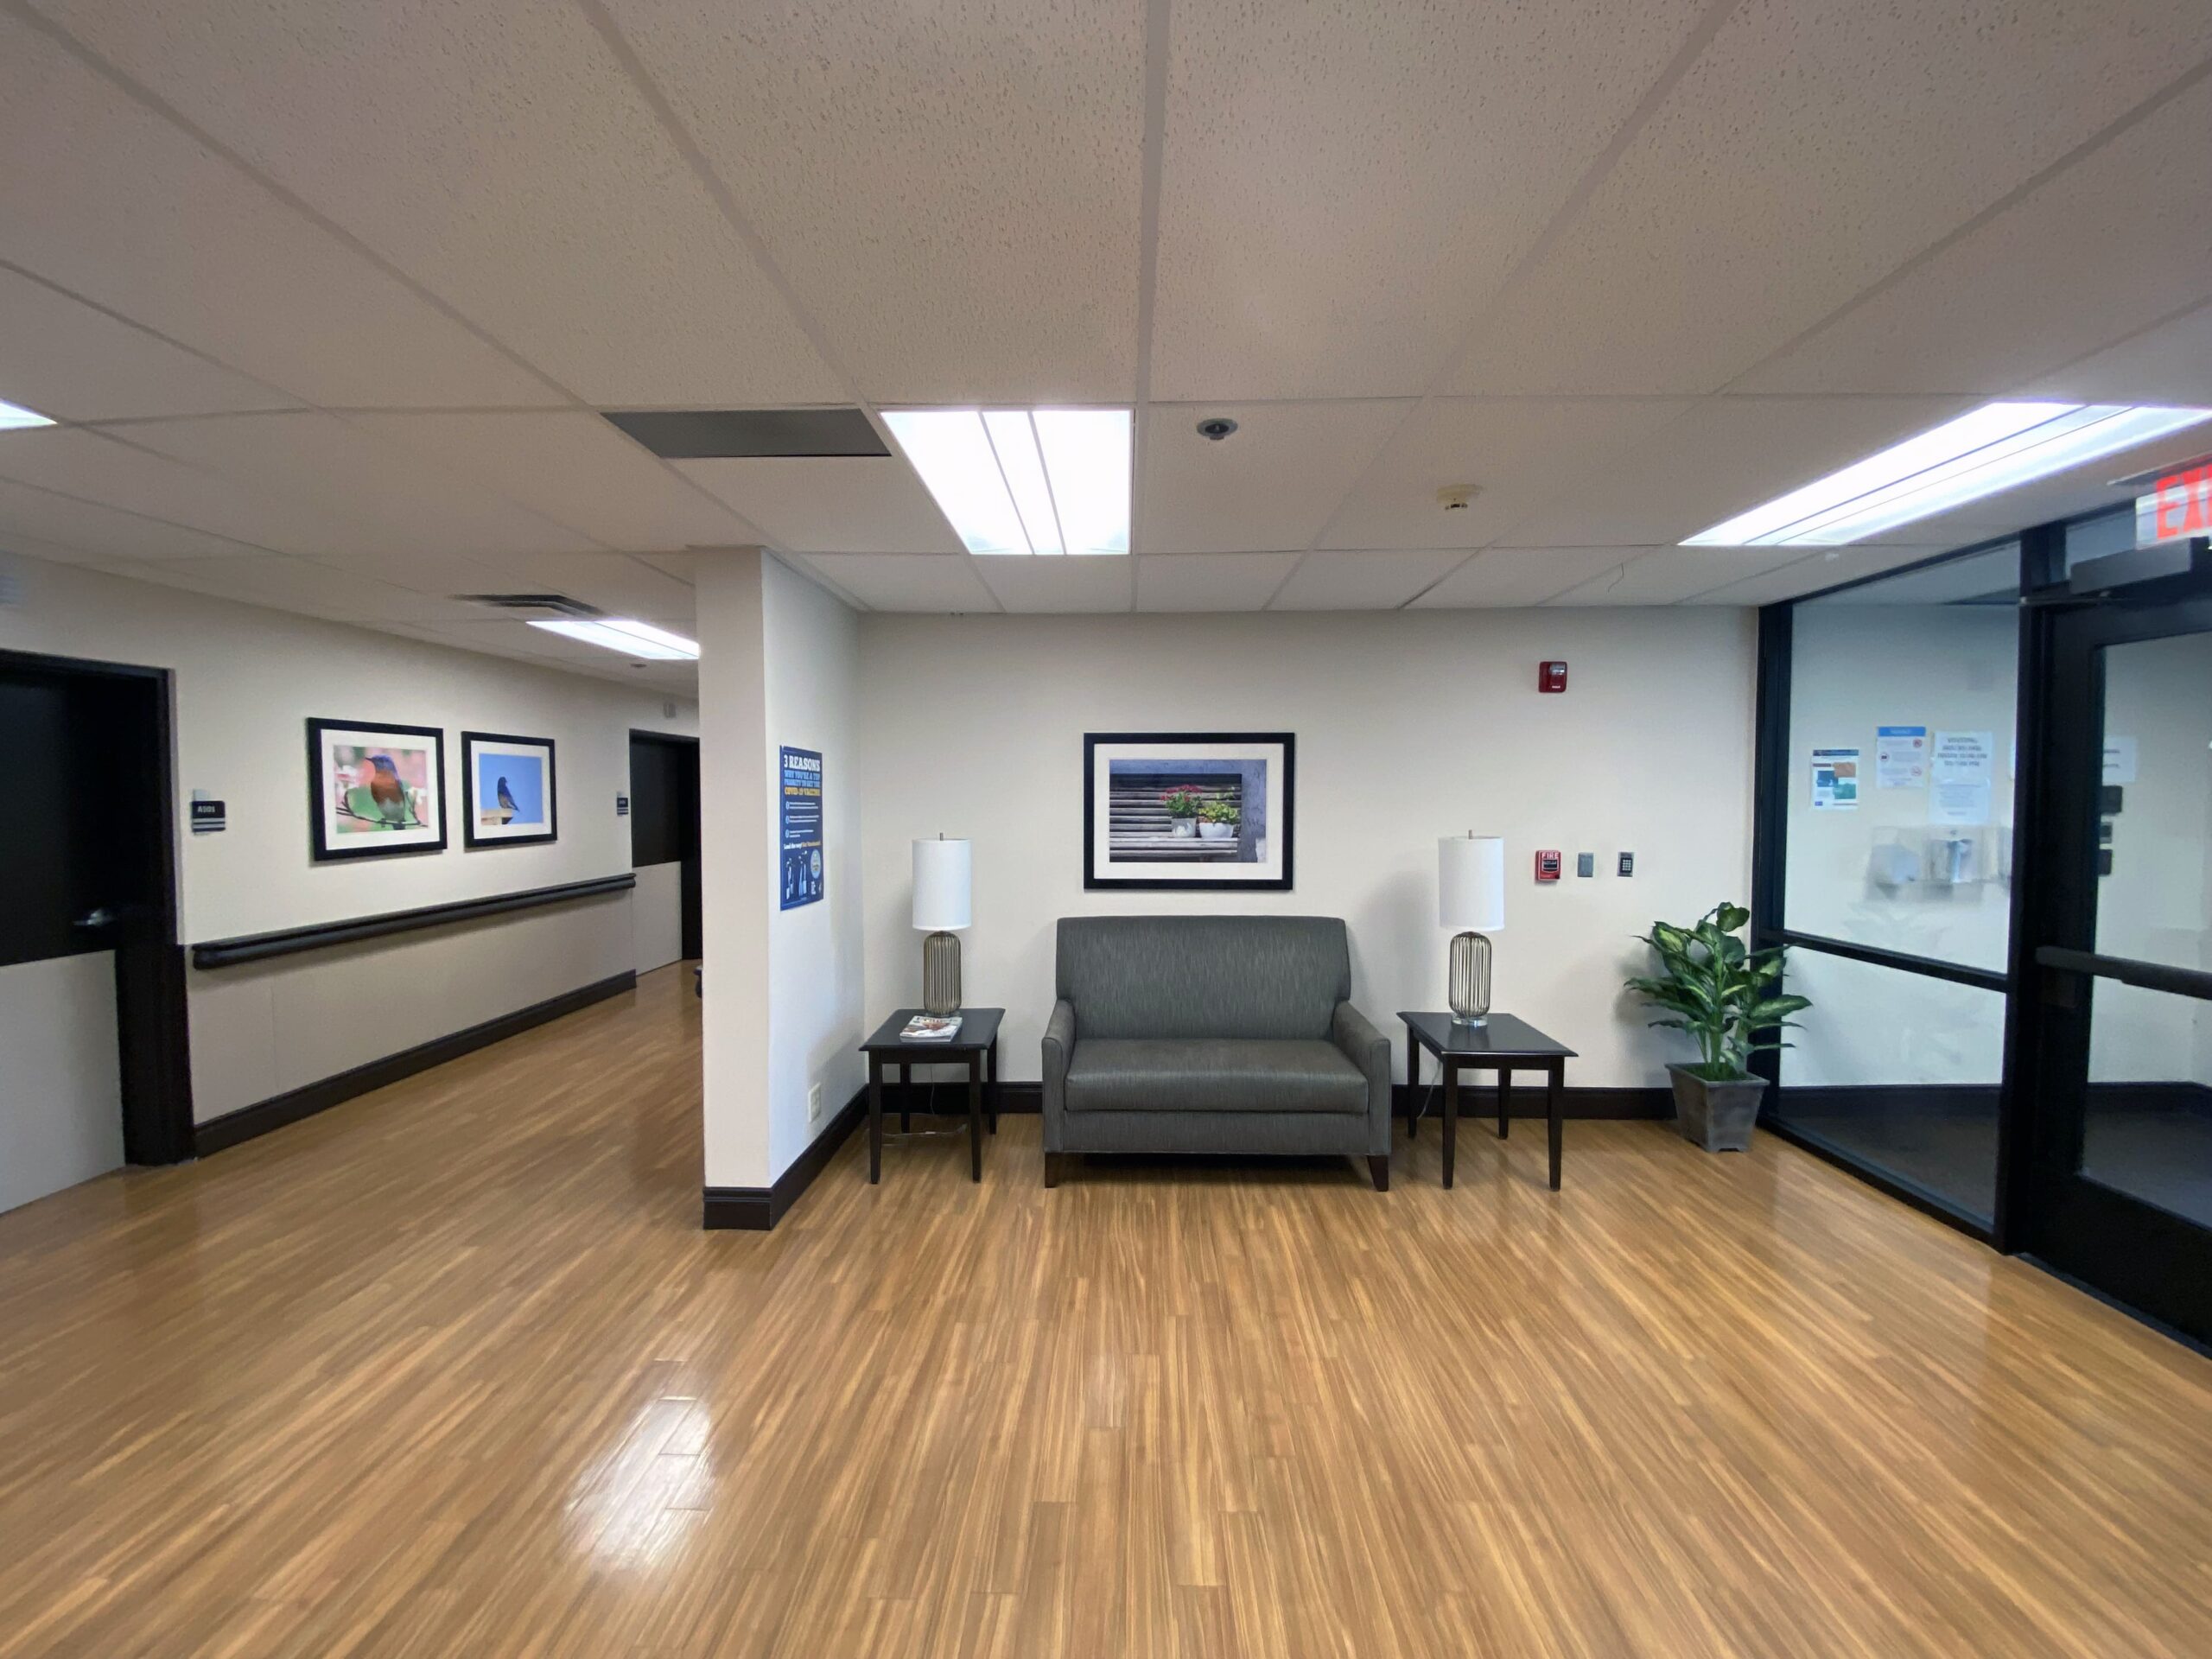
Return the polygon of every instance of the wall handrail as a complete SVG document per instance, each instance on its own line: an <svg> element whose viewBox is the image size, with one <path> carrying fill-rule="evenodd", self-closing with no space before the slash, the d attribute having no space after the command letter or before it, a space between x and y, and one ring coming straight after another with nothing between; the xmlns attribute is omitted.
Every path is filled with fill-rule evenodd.
<svg viewBox="0 0 2212 1659"><path fill-rule="evenodd" d="M632 889L637 885L634 872L617 875L461 900L308 926L199 943L191 947L194 968L209 969L556 905Z"/></svg>

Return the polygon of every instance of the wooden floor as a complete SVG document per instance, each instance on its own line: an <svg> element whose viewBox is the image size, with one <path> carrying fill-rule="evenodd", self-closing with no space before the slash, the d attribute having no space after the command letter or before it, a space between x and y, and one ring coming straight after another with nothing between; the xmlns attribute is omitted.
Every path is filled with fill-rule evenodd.
<svg viewBox="0 0 2212 1659"><path fill-rule="evenodd" d="M1043 1192L1037 1120L1007 1119L974 1187L957 1140L892 1147L871 1190L858 1136L771 1236L700 1231L696 1001L678 969L626 996L190 1168L105 1179L0 1218L0 1649L10 1656L1007 1655L2132 1656L2212 1653L2212 1363L1770 1140L1748 1157L1704 1156L1655 1124L1570 1124L1565 1192L1547 1193L1535 1125L1503 1147L1471 1123L1453 1192L1439 1190L1433 1126L1381 1195L1353 1168L1122 1167Z"/></svg>

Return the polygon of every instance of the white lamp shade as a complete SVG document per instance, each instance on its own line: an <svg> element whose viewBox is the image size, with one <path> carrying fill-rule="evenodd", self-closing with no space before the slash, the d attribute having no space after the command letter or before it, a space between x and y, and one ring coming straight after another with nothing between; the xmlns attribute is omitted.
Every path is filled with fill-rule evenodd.
<svg viewBox="0 0 2212 1659"><path fill-rule="evenodd" d="M964 839L936 838L912 842L912 926L922 931L958 930L969 926L971 917L971 843Z"/></svg>
<svg viewBox="0 0 2212 1659"><path fill-rule="evenodd" d="M1439 844L1440 870L1439 925L1457 931L1496 932L1504 927L1504 851L1503 837L1468 836L1442 838Z"/></svg>

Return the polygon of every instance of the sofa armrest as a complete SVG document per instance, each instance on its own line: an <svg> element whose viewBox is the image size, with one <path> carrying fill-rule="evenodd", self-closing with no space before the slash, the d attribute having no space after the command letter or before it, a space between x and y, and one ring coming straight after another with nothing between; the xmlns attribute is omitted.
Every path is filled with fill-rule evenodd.
<svg viewBox="0 0 2212 1659"><path fill-rule="evenodd" d="M1390 1150L1392 1059L1389 1041L1350 1001L1339 1001L1333 1011L1331 1039L1365 1077L1368 1087L1370 1154L1386 1156Z"/></svg>
<svg viewBox="0 0 2212 1659"><path fill-rule="evenodd" d="M1042 1090L1043 1145L1047 1152L1062 1151L1062 1117L1065 1109L1066 1073L1076 1038L1075 1010L1071 1001L1058 1001L1046 1025L1042 1039Z"/></svg>

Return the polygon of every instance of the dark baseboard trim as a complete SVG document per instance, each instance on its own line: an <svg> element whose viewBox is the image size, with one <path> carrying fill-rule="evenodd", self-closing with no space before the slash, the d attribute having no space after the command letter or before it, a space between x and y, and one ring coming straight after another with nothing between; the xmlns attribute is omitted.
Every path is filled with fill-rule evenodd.
<svg viewBox="0 0 2212 1659"><path fill-rule="evenodd" d="M634 988L635 971L626 971L197 1124L194 1135L194 1151L200 1157L228 1148L606 999Z"/></svg>
<svg viewBox="0 0 2212 1659"><path fill-rule="evenodd" d="M191 947L194 969L204 970L527 910L629 890L635 887L634 872L616 875L303 927L196 944Z"/></svg>
<svg viewBox="0 0 2212 1659"><path fill-rule="evenodd" d="M705 1230L768 1231L784 1217L823 1170L849 1135L866 1121L867 1096L865 1089L857 1091L796 1160L768 1188L704 1187L702 1224Z"/></svg>
<svg viewBox="0 0 2212 1659"><path fill-rule="evenodd" d="M1564 1090L1563 1116L1571 1120L1664 1119L1674 1116L1673 1096L1666 1086L1567 1086ZM996 1111L1007 1116L1041 1113L1041 1084L1032 1081L996 1084ZM1511 1091L1508 1114L1513 1118L1544 1118L1547 1115L1544 1090L1541 1085L1516 1083ZM1425 1084L1414 1091L1402 1084L1393 1084L1392 1116L1407 1118L1415 1093L1425 1098L1427 1116L1441 1113L1441 1085ZM1462 1112L1470 1116L1496 1116L1496 1090L1493 1083L1462 1083ZM957 1116L966 1113L964 1082L947 1083L941 1095L948 1113ZM897 1085L886 1084L886 1113L897 1107ZM917 1083L917 1088L926 1091L926 1083Z"/></svg>

